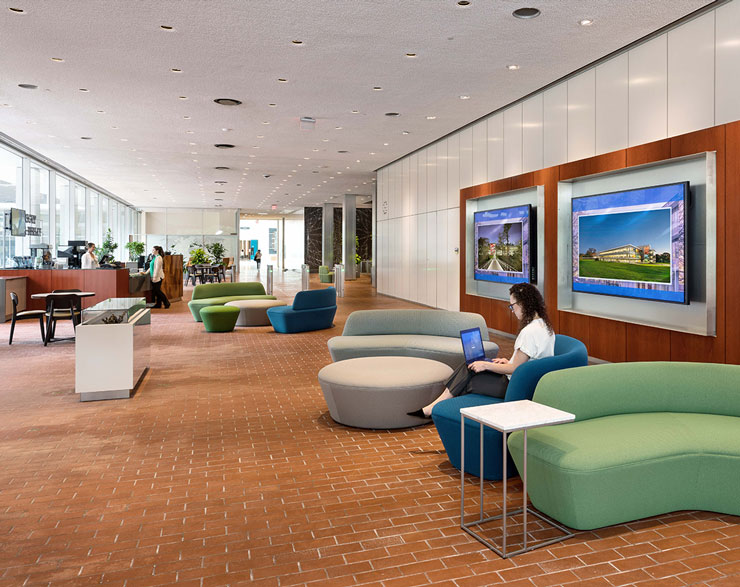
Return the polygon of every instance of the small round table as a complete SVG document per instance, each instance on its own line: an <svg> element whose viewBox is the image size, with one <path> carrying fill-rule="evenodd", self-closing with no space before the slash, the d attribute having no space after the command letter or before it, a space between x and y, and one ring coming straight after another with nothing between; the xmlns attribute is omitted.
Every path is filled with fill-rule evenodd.
<svg viewBox="0 0 740 587"><path fill-rule="evenodd" d="M271 324L267 315L267 309L274 307L287 305L284 301L269 299L261 299L256 300L239 300L228 302L224 305L239 308L240 314L235 326L267 326Z"/></svg>
<svg viewBox="0 0 740 587"><path fill-rule="evenodd" d="M421 418L410 416L406 412L415 411L432 402L443 392L446 381L454 371L448 365L431 359L399 356L379 356L348 359L327 365L317 375L332 418L339 423L360 428L387 429L413 427L429 423Z"/></svg>

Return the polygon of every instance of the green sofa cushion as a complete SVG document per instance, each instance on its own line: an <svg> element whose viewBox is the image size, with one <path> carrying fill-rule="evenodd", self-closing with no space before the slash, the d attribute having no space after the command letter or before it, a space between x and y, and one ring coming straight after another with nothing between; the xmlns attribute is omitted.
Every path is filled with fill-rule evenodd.
<svg viewBox="0 0 740 587"><path fill-rule="evenodd" d="M225 282L221 283L203 284L195 286L191 299L195 300L228 296L242 296L265 295L265 290L262 282Z"/></svg>
<svg viewBox="0 0 740 587"><path fill-rule="evenodd" d="M528 491L534 506L568 526L579 529L591 529L683 509L698 509L740 514L740 495L736 489L740 484L740 420L733 416L690 413L655 412L606 416L559 426L536 429L528 432ZM509 437L508 445L517 466L522 471L523 432L516 432Z"/></svg>

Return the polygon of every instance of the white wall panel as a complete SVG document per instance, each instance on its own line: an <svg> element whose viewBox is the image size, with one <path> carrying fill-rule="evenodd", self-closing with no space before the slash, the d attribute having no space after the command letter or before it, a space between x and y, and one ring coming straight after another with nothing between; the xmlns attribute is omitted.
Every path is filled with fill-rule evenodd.
<svg viewBox="0 0 740 587"><path fill-rule="evenodd" d="M410 159L407 157L402 160L401 173L401 196L402 200L401 213L402 216L407 216L410 214L411 206L411 201L409 171Z"/></svg>
<svg viewBox="0 0 740 587"><path fill-rule="evenodd" d="M543 166L543 95L541 93L523 102L523 110L522 114L523 126L523 154L522 171L527 172L541 169Z"/></svg>
<svg viewBox="0 0 740 587"><path fill-rule="evenodd" d="M664 34L629 51L629 147L665 138L667 133L667 36Z"/></svg>
<svg viewBox="0 0 740 587"><path fill-rule="evenodd" d="M448 294L447 305L447 310L459 311L460 307L459 298L459 286L460 254L455 252L455 248L459 248L459 208L447 209L447 233L448 281L447 290Z"/></svg>
<svg viewBox="0 0 740 587"><path fill-rule="evenodd" d="M476 185L487 182L488 170L487 172L488 160L487 146L488 141L487 130L487 121L483 120L472 127L472 183L469 185Z"/></svg>
<svg viewBox="0 0 740 587"><path fill-rule="evenodd" d="M595 152L595 70L592 68L568 80L568 162L594 156Z"/></svg>
<svg viewBox="0 0 740 587"><path fill-rule="evenodd" d="M419 293L418 282L416 274L418 263L418 225L419 215L413 215L408 218L409 223L408 228L409 267L408 269L409 279L409 293L408 297L411 301L418 302Z"/></svg>
<svg viewBox="0 0 740 587"><path fill-rule="evenodd" d="M436 212L430 212L425 215L427 230L427 238L426 249L427 255L425 280L427 291L427 305L435 307L437 303L436 276L436 243L437 239L436 228Z"/></svg>
<svg viewBox="0 0 740 587"><path fill-rule="evenodd" d="M411 266L410 261L411 257L410 236L410 216L400 217L400 232L399 236L400 244L397 250L401 260L400 275L400 287L398 297L405 299L410 299L410 270Z"/></svg>
<svg viewBox="0 0 740 587"><path fill-rule="evenodd" d="M487 181L493 181L504 177L503 172L504 165L503 160L503 113L497 113L487 119L487 135L488 139L487 156L488 163L487 168Z"/></svg>
<svg viewBox="0 0 740 587"><path fill-rule="evenodd" d="M711 12L688 22L667 33L668 75L668 137L714 126L714 50L715 14Z"/></svg>
<svg viewBox="0 0 740 587"><path fill-rule="evenodd" d="M444 199L441 201L440 208L445 208L458 205L460 184L460 149L459 134L456 133L445 140L446 146L446 185L444 189L445 195ZM438 163L442 164L441 158Z"/></svg>
<svg viewBox="0 0 740 587"><path fill-rule="evenodd" d="M507 109L503 112L504 120L504 177L521 174L522 170L522 104L520 103Z"/></svg>
<svg viewBox="0 0 740 587"><path fill-rule="evenodd" d="M416 277L418 292L418 303L428 305L428 291L426 283L427 268L427 226L425 213L418 215L417 232L417 264L414 273Z"/></svg>
<svg viewBox="0 0 740 587"><path fill-rule="evenodd" d="M418 154L415 153L409 157L409 181L410 207L409 214L414 215L418 213Z"/></svg>
<svg viewBox="0 0 740 587"><path fill-rule="evenodd" d="M722 6L716 10L716 92L715 99L716 103L715 124L726 124L740 119L740 2L736 1Z"/></svg>
<svg viewBox="0 0 740 587"><path fill-rule="evenodd" d="M568 145L567 136L568 113L567 108L567 83L564 82L545 91L543 99L544 103L543 138L544 142L543 149L543 161L544 167L549 167L567 162L567 149Z"/></svg>
<svg viewBox="0 0 740 587"><path fill-rule="evenodd" d="M385 293L386 289L385 282L386 282L387 262L384 254L386 238L386 231L387 221L378 221L376 227L377 242L376 251L376 257L374 261L376 271L377 287L378 293Z"/></svg>
<svg viewBox="0 0 740 587"><path fill-rule="evenodd" d="M460 132L455 134L459 135L460 145L460 177L459 184L461 188L470 187L473 183L473 131L471 127L467 127ZM442 209L441 205L438 209Z"/></svg>
<svg viewBox="0 0 740 587"><path fill-rule="evenodd" d="M427 151L426 173L427 177L427 211L437 210L438 193L440 189L437 183L437 145L434 144L424 150Z"/></svg>
<svg viewBox="0 0 740 587"><path fill-rule="evenodd" d="M389 205L389 214L388 216L389 220L395 218L397 215L397 208L398 204L395 189L396 163L388 167L387 191L386 194Z"/></svg>
<svg viewBox="0 0 740 587"><path fill-rule="evenodd" d="M417 192L418 212L423 213L428 210L427 175L426 167L427 159L427 150L425 149L417 153L418 160L417 171Z"/></svg>
<svg viewBox="0 0 740 587"><path fill-rule="evenodd" d="M390 294L396 297L400 297L401 287L401 282L402 256L400 253L401 237L400 239L401 223L401 218L395 218L390 221L390 227L391 235L389 251L390 277Z"/></svg>
<svg viewBox="0 0 740 587"><path fill-rule="evenodd" d="M600 154L627 148L628 144L628 116L629 84L628 71L629 61L628 54L624 53L596 67L595 78L595 154Z"/></svg>
<svg viewBox="0 0 740 587"><path fill-rule="evenodd" d="M436 218L436 290L437 294L436 303L436 307L443 309L447 309L448 284L448 261L446 252L447 250L447 210L437 211Z"/></svg>
<svg viewBox="0 0 740 587"><path fill-rule="evenodd" d="M378 177L378 199L377 197L378 204L377 217L379 221L387 220L389 208L387 196L387 182L388 168L386 167L379 170L377 175Z"/></svg>
<svg viewBox="0 0 740 587"><path fill-rule="evenodd" d="M438 187L437 196L437 207L442 208L447 207L449 169L448 168L448 139L437 142L437 183Z"/></svg>

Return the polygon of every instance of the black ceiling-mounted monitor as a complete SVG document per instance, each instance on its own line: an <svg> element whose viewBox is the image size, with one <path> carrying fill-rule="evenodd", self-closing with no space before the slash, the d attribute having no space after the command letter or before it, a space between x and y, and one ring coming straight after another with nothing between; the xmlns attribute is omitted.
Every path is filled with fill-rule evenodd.
<svg viewBox="0 0 740 587"><path fill-rule="evenodd" d="M26 216L25 211L21 209L11 208L10 212L11 236L26 236Z"/></svg>

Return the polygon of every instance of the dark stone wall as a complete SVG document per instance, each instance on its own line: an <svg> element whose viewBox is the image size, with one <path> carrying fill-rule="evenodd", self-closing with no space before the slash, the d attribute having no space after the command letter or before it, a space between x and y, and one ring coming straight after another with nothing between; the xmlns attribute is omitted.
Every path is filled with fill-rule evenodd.
<svg viewBox="0 0 740 587"><path fill-rule="evenodd" d="M343 243L342 232L343 209L340 207L333 209L333 258L335 264L341 264L343 256L342 253L342 241Z"/></svg>
<svg viewBox="0 0 740 587"><path fill-rule="evenodd" d="M317 272L319 267L322 263L322 207L304 207L304 263L308 265L311 272Z"/></svg>
<svg viewBox="0 0 740 587"><path fill-rule="evenodd" d="M370 260L372 256L372 208L358 208L356 211L356 232L359 242L359 247L357 252L360 256L362 260Z"/></svg>

